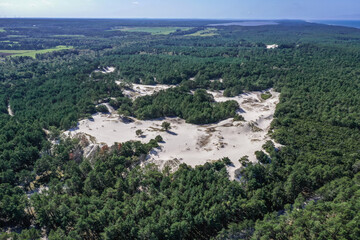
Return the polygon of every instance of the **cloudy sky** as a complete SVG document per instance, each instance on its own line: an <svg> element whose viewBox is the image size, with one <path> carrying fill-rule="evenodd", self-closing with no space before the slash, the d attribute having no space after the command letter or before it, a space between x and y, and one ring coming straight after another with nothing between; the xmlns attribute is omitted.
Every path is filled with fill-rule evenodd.
<svg viewBox="0 0 360 240"><path fill-rule="evenodd" d="M97 18L200 18L233 19L343 19L360 19L360 0L0 0L0 17L58 17Z"/></svg>

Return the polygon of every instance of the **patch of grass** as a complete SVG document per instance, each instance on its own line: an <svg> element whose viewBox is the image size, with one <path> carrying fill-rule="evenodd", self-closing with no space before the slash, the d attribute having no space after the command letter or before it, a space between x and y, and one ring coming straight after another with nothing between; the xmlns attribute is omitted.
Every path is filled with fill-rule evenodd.
<svg viewBox="0 0 360 240"><path fill-rule="evenodd" d="M15 57L20 56L26 56L34 58L36 57L36 54L42 54L50 52L64 50L74 48L71 46L58 46L55 48L50 49L34 50L0 50L0 55Z"/></svg>
<svg viewBox="0 0 360 240"><path fill-rule="evenodd" d="M123 27L125 28L114 29L109 31L116 31L135 32L140 32L149 33L152 35L168 35L177 31L186 31L192 29L188 27Z"/></svg>
<svg viewBox="0 0 360 240"><path fill-rule="evenodd" d="M270 92L266 92L262 94L261 93L261 98L264 100L266 100L272 97L272 94Z"/></svg>
<svg viewBox="0 0 360 240"><path fill-rule="evenodd" d="M201 37L209 37L219 35L216 31L218 30L215 28L207 28L203 30L200 30L200 31L190 34L189 34L185 36Z"/></svg>
<svg viewBox="0 0 360 240"><path fill-rule="evenodd" d="M85 37L85 35L67 35L63 34L65 35L53 35L53 37L66 38L74 38Z"/></svg>

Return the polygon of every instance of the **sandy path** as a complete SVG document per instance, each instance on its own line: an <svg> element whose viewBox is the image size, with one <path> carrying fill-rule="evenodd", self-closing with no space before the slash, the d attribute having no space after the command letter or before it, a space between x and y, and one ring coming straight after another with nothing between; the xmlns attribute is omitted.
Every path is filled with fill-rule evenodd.
<svg viewBox="0 0 360 240"><path fill-rule="evenodd" d="M271 123L276 106L279 100L279 93L270 90L273 96L269 99L265 101L260 98L261 92L255 92L247 93L234 97L230 98L222 96L222 92L208 92L213 94L216 101L236 100L240 105L239 113L245 118L245 122L234 122L233 119L228 119L215 124L203 125L187 124L184 120L177 118L171 118L143 121L134 119L134 122L128 123L124 123L117 114L96 114L93 121L87 120L80 121L77 129L73 131L68 131L64 133L73 136L78 133L86 133L96 138L97 142L111 145L117 142L123 142L131 140L138 140L143 142L147 142L159 135L163 136L164 141L159 149L154 149L147 158L147 162L153 162L162 167L168 164L172 164L185 163L192 166L200 165L210 161L217 160L223 157L229 157L235 165L228 168L229 173L231 178L234 178L234 171L240 167L239 159L243 156L248 155L250 161L256 161L254 152L261 149L263 144L271 138L267 135ZM165 120L171 123L172 129L168 132L161 131L161 124ZM137 137L135 133L140 128L144 133L143 137Z"/></svg>

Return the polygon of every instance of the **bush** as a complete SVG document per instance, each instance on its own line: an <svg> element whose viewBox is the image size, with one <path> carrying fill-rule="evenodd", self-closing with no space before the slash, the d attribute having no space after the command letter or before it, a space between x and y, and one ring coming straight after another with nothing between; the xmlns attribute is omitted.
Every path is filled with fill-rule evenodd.
<svg viewBox="0 0 360 240"><path fill-rule="evenodd" d="M244 117L242 115L236 114L234 118L234 121L245 121Z"/></svg>
<svg viewBox="0 0 360 240"><path fill-rule="evenodd" d="M266 100L272 97L272 94L270 92L266 92L262 94L261 93L261 98L264 100Z"/></svg>
<svg viewBox="0 0 360 240"><path fill-rule="evenodd" d="M163 140L162 136L158 135L155 137L155 140L158 142L163 142Z"/></svg>

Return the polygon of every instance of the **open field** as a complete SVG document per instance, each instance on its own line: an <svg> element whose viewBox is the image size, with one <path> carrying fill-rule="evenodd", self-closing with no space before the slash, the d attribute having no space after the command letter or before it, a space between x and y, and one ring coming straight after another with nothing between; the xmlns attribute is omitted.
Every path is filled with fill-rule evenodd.
<svg viewBox="0 0 360 240"><path fill-rule="evenodd" d="M215 28L207 28L203 30L201 30L192 34L189 34L185 36L200 37L209 37L218 35L220 34L216 33L217 29Z"/></svg>
<svg viewBox="0 0 360 240"><path fill-rule="evenodd" d="M65 135L74 136L81 134L85 134L95 139L97 144L103 144L112 145L116 142L124 142L132 140L137 140L145 143L159 135L165 140L160 145L161 147L153 150L147 157L147 163L154 163L160 167L169 166L176 168L181 163L185 163L192 166L201 165L225 157L229 157L234 165L228 168L231 178L235 178L235 170L241 166L238 160L245 155L249 156L249 160L254 162L256 161L255 152L262 149L262 145L271 138L268 135L269 128L272 121L276 105L279 100L279 93L270 90L272 96L266 100L261 99L262 92L253 92L245 93L235 97L224 97L222 91L216 92L207 91L214 96L215 101L220 102L231 100L237 101L241 107L237 113L244 117L245 121L235 121L231 118L214 124L200 125L190 124L179 118L168 118L142 121L134 118L130 122L126 121L109 107L108 107L110 114L97 114L93 116L93 120L86 119L79 122L78 127L74 130L65 132ZM162 130L161 125L163 121L167 121L171 123L171 130L167 132ZM144 133L142 137L136 136L136 130L140 130ZM153 89L142 88L142 92L148 90L153 93Z"/></svg>
<svg viewBox="0 0 360 240"><path fill-rule="evenodd" d="M192 28L186 27L123 27L125 28L114 29L109 31L117 31L134 32L138 32L149 33L153 35L168 35L179 30L182 31L190 30Z"/></svg>
<svg viewBox="0 0 360 240"><path fill-rule="evenodd" d="M64 46L58 46L55 48L50 49L34 50L0 50L0 56L10 56L14 57L21 56L26 56L34 58L36 57L36 54L42 54L50 52L64 50L68 49L72 49L74 47Z"/></svg>

